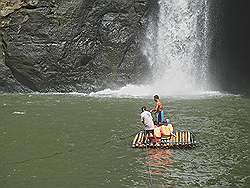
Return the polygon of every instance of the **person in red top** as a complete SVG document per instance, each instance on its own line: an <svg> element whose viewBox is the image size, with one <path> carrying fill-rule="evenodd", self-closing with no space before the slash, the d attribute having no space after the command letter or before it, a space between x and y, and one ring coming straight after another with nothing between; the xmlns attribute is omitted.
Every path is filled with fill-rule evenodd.
<svg viewBox="0 0 250 188"><path fill-rule="evenodd" d="M161 101L160 100L159 96L157 95L154 96L155 106L151 111L152 112L156 113L157 119L157 124L160 125L164 123L164 118L163 105Z"/></svg>

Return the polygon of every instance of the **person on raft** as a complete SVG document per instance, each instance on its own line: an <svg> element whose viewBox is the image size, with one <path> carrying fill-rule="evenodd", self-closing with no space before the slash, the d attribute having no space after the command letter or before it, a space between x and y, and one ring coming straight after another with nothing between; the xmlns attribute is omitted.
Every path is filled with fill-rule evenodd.
<svg viewBox="0 0 250 188"><path fill-rule="evenodd" d="M144 105L141 109L142 110L141 117L141 122L144 124L145 128L144 127L146 134L147 138L150 137L152 136L150 135L154 135L154 130L155 126L153 120L153 118L151 114Z"/></svg>
<svg viewBox="0 0 250 188"><path fill-rule="evenodd" d="M155 107L149 112L153 112L156 113L157 120L157 124L160 125L164 123L164 117L163 106L162 102L161 102L159 97L158 95L154 95Z"/></svg>
<svg viewBox="0 0 250 188"><path fill-rule="evenodd" d="M145 140L145 144L155 144L156 146L160 146L161 140L162 137L164 139L168 138L169 139L172 135L175 136L173 133L173 129L172 124L171 124L169 119L166 119L165 123L161 124L159 127L155 126L151 112L150 113L144 105L141 109L141 122L144 124L145 128L144 127L145 132L145 136L146 136Z"/></svg>

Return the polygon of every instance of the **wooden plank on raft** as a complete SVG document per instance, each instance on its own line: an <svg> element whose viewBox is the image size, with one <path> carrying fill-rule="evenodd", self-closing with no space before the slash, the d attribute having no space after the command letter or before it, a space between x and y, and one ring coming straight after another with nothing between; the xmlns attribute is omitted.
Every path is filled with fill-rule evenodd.
<svg viewBox="0 0 250 188"><path fill-rule="evenodd" d="M179 133L179 145L181 145L181 135L182 135L180 130Z"/></svg>
<svg viewBox="0 0 250 188"><path fill-rule="evenodd" d="M167 138L164 142L163 146L166 148L168 147L167 142L168 142Z"/></svg>
<svg viewBox="0 0 250 188"><path fill-rule="evenodd" d="M136 147L136 142L139 135L139 133L137 133L132 143L132 147Z"/></svg>
<svg viewBox="0 0 250 188"><path fill-rule="evenodd" d="M188 142L188 131L186 129L186 139L185 143L187 146Z"/></svg>
<svg viewBox="0 0 250 188"><path fill-rule="evenodd" d="M142 146L145 147L146 146L145 143L146 139L146 135L144 131L143 133L142 142Z"/></svg>
<svg viewBox="0 0 250 188"><path fill-rule="evenodd" d="M185 146L189 146L190 147L195 145L196 144L196 140L195 142L194 139L193 133L187 130L178 130L175 132L175 136L167 137L162 138L161 143L160 145L156 145L151 143L148 147L161 148L173 148L177 146L181 146L181 148ZM135 147L140 148L146 148L147 146L146 139L146 135L144 131L139 131L135 136L132 143L132 147L135 148Z"/></svg>
<svg viewBox="0 0 250 188"><path fill-rule="evenodd" d="M174 137L174 135L172 135L173 139L173 144L176 145L176 133Z"/></svg>
<svg viewBox="0 0 250 188"><path fill-rule="evenodd" d="M175 132L174 140L174 144L176 147L177 143L177 134Z"/></svg>
<svg viewBox="0 0 250 188"><path fill-rule="evenodd" d="M171 148L171 137L169 138L167 143L169 144L167 144L169 148L170 146Z"/></svg>
<svg viewBox="0 0 250 188"><path fill-rule="evenodd" d="M144 132L142 132L139 144L139 147L143 147L144 143L143 144L144 136Z"/></svg>
<svg viewBox="0 0 250 188"><path fill-rule="evenodd" d="M138 137L136 143L136 147L140 146L139 145L140 138L141 136L141 132L139 132Z"/></svg>
<svg viewBox="0 0 250 188"><path fill-rule="evenodd" d="M171 142L169 138L167 141L167 147L170 148L171 146Z"/></svg>
<svg viewBox="0 0 250 188"><path fill-rule="evenodd" d="M186 131L184 131L184 146L186 143Z"/></svg>
<svg viewBox="0 0 250 188"><path fill-rule="evenodd" d="M174 143L174 136L171 135L170 140L170 147L173 147Z"/></svg>
<svg viewBox="0 0 250 188"><path fill-rule="evenodd" d="M186 141L185 143L187 146L188 142L188 131L186 129Z"/></svg>
<svg viewBox="0 0 250 188"><path fill-rule="evenodd" d="M176 131L176 140L175 138L176 142L177 147L179 144L179 131Z"/></svg>
<svg viewBox="0 0 250 188"><path fill-rule="evenodd" d="M183 145L184 137L184 133L185 132L181 131L181 145Z"/></svg>
<svg viewBox="0 0 250 188"><path fill-rule="evenodd" d="M191 134L191 144L193 144L193 134Z"/></svg>
<svg viewBox="0 0 250 188"><path fill-rule="evenodd" d="M186 131L184 131L184 138L183 143L185 146L186 142Z"/></svg>
<svg viewBox="0 0 250 188"><path fill-rule="evenodd" d="M173 145L176 146L176 135L174 134L172 135L173 139Z"/></svg>
<svg viewBox="0 0 250 188"><path fill-rule="evenodd" d="M181 135L182 137L181 131L179 131L179 145L181 145Z"/></svg>
<svg viewBox="0 0 250 188"><path fill-rule="evenodd" d="M188 135L187 142L188 146L190 143L190 132L188 130L188 134L187 137Z"/></svg>
<svg viewBox="0 0 250 188"><path fill-rule="evenodd" d="M179 145L179 139L178 141L179 137L179 131L176 131L175 135L176 135L175 141L177 146Z"/></svg>
<svg viewBox="0 0 250 188"><path fill-rule="evenodd" d="M179 144L180 146L182 143L182 134L180 130Z"/></svg>
<svg viewBox="0 0 250 188"><path fill-rule="evenodd" d="M185 138L184 143L186 146L187 142L187 131L185 131Z"/></svg>
<svg viewBox="0 0 250 188"><path fill-rule="evenodd" d="M182 135L183 133L183 141L182 143L184 146L185 142L185 131L183 131Z"/></svg>
<svg viewBox="0 0 250 188"><path fill-rule="evenodd" d="M185 131L182 131L182 145L186 144L185 143Z"/></svg>

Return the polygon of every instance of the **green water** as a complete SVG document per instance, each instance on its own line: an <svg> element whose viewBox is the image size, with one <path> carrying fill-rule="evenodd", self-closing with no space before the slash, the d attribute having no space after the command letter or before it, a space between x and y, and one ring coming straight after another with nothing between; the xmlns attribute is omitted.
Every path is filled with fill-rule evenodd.
<svg viewBox="0 0 250 188"><path fill-rule="evenodd" d="M231 96L197 99L165 98L163 100L167 107L168 115L173 121L176 128L192 130L201 144L198 148L188 150L134 149L130 147L133 137L128 136L141 129L139 119L140 109L142 105L154 106L152 99L141 99L101 98L67 95L0 95L0 188L47 188L114 187L250 187L250 179L249 146L250 114L250 99L238 96Z"/></svg>

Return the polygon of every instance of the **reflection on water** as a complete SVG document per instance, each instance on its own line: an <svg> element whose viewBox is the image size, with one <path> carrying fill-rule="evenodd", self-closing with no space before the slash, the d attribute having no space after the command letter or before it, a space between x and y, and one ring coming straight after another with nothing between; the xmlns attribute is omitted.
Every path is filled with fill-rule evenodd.
<svg viewBox="0 0 250 188"><path fill-rule="evenodd" d="M166 187L166 185L174 185L174 183L170 182L169 182L171 175L170 175L173 168L174 162L174 150L167 149L153 148L146 148L148 149L144 149L140 150L140 154L137 158L136 157L138 166L137 169L137 173L140 178L140 185L143 185L143 187Z"/></svg>
<svg viewBox="0 0 250 188"><path fill-rule="evenodd" d="M148 167L148 169L146 172L146 173L150 173L152 175L162 175L166 174L166 171L172 166L173 162L172 158L173 154L172 154L171 150L157 149L148 149L147 152L148 156L148 160L147 162L146 160L144 165Z"/></svg>

